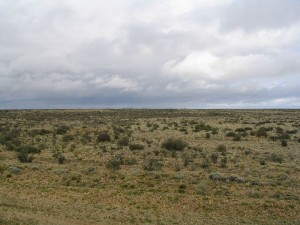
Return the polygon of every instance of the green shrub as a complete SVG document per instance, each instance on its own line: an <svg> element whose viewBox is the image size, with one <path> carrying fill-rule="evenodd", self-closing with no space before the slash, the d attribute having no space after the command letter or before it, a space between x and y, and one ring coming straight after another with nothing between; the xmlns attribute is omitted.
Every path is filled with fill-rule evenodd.
<svg viewBox="0 0 300 225"><path fill-rule="evenodd" d="M275 153L272 153L270 156L270 161L280 163L284 162L283 161L283 156Z"/></svg>
<svg viewBox="0 0 300 225"><path fill-rule="evenodd" d="M116 155L114 156L106 162L106 168L114 171L117 170L121 169L121 165L123 165L124 161L124 157L120 154L118 155Z"/></svg>
<svg viewBox="0 0 300 225"><path fill-rule="evenodd" d="M205 168L203 169L208 168L210 167L210 162L208 158L204 158L201 163L201 165L200 163L201 168Z"/></svg>
<svg viewBox="0 0 300 225"><path fill-rule="evenodd" d="M265 137L266 139L267 135L267 131L266 128L263 127L259 128L260 129L256 132L256 136L259 137Z"/></svg>
<svg viewBox="0 0 300 225"><path fill-rule="evenodd" d="M210 133L206 133L205 135L206 139L210 139L211 135Z"/></svg>
<svg viewBox="0 0 300 225"><path fill-rule="evenodd" d="M217 151L222 153L223 155L226 154L227 150L226 146L222 144L218 145L216 149Z"/></svg>
<svg viewBox="0 0 300 225"><path fill-rule="evenodd" d="M74 140L74 137L71 135L64 135L62 139L64 143L65 142L68 142Z"/></svg>
<svg viewBox="0 0 300 225"><path fill-rule="evenodd" d="M212 153L211 152L210 158L213 163L216 164L218 160L219 154L216 152Z"/></svg>
<svg viewBox="0 0 300 225"><path fill-rule="evenodd" d="M97 141L100 142L110 142L111 140L111 138L109 134L107 133L100 133L97 138Z"/></svg>
<svg viewBox="0 0 300 225"><path fill-rule="evenodd" d="M120 138L118 142L119 146L128 146L129 142L129 138L127 137L124 137Z"/></svg>
<svg viewBox="0 0 300 225"><path fill-rule="evenodd" d="M154 157L150 157L145 160L143 165L143 169L147 171L156 171L161 169L163 165L162 164L158 159L159 158Z"/></svg>
<svg viewBox="0 0 300 225"><path fill-rule="evenodd" d="M180 184L178 188L178 193L185 193L187 188L187 185L183 184Z"/></svg>
<svg viewBox="0 0 300 225"><path fill-rule="evenodd" d="M228 132L226 135L226 137L235 137L236 133L231 131L232 132Z"/></svg>
<svg viewBox="0 0 300 225"><path fill-rule="evenodd" d="M209 179L217 181L226 181L227 179L227 177L225 177L217 172L211 172L209 175Z"/></svg>
<svg viewBox="0 0 300 225"><path fill-rule="evenodd" d="M241 141L241 135L240 134L236 134L233 138L233 141Z"/></svg>
<svg viewBox="0 0 300 225"><path fill-rule="evenodd" d="M59 135L63 135L67 133L70 129L69 127L65 125L63 125L59 126L56 130L56 134Z"/></svg>
<svg viewBox="0 0 300 225"><path fill-rule="evenodd" d="M64 163L66 159L64 155L60 152L56 152L58 153L53 154L53 156L57 161L59 164L63 164Z"/></svg>
<svg viewBox="0 0 300 225"><path fill-rule="evenodd" d="M141 144L130 144L129 147L130 150L143 150L144 148L145 147Z"/></svg>
<svg viewBox="0 0 300 225"><path fill-rule="evenodd" d="M13 174L18 175L22 173L22 169L19 168L15 166L9 166L8 170L10 174Z"/></svg>
<svg viewBox="0 0 300 225"><path fill-rule="evenodd" d="M37 148L33 146L21 146L17 148L16 151L18 152L22 152L30 154L30 153L32 154L36 153L40 153L40 149Z"/></svg>
<svg viewBox="0 0 300 225"><path fill-rule="evenodd" d="M33 159L33 156L28 154L28 152L20 151L22 152L17 152L17 157L20 162L25 163L31 163Z"/></svg>
<svg viewBox="0 0 300 225"><path fill-rule="evenodd" d="M208 191L208 186L207 182L202 181L202 182L199 183L196 187L196 194L201 195L206 195Z"/></svg>
<svg viewBox="0 0 300 225"><path fill-rule="evenodd" d="M170 139L168 139L162 143L162 148L164 148L168 150L175 151L181 151L186 147L188 146L186 142L185 142L180 139L168 138Z"/></svg>
<svg viewBox="0 0 300 225"><path fill-rule="evenodd" d="M283 147L287 147L288 145L288 144L287 140L283 139L282 141L281 139L281 144Z"/></svg>
<svg viewBox="0 0 300 225"><path fill-rule="evenodd" d="M223 168L225 168L227 165L227 157L226 156L221 158L220 166Z"/></svg>

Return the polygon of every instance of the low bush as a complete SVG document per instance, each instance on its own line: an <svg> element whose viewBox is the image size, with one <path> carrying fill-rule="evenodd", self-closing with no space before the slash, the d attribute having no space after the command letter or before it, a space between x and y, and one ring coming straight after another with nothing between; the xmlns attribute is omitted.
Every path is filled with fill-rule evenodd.
<svg viewBox="0 0 300 225"><path fill-rule="evenodd" d="M100 133L97 138L97 141L100 142L110 142L111 140L111 138L109 134L107 133Z"/></svg>
<svg viewBox="0 0 300 225"><path fill-rule="evenodd" d="M216 164L218 160L219 154L217 152L213 152L212 154L211 152L210 158L213 163Z"/></svg>
<svg viewBox="0 0 300 225"><path fill-rule="evenodd" d="M183 149L188 146L186 142L185 142L180 139L169 138L169 139L166 140L166 141L162 143L162 148L164 148L168 150L179 151L185 150Z"/></svg>
<svg viewBox="0 0 300 225"><path fill-rule="evenodd" d="M283 139L282 141L281 139L281 144L283 147L287 147L288 145L288 144L287 140Z"/></svg>
<svg viewBox="0 0 300 225"><path fill-rule="evenodd" d="M208 158L204 158L201 163L201 165L200 163L201 168L205 168L203 169L208 168L210 167L210 162Z"/></svg>
<svg viewBox="0 0 300 225"><path fill-rule="evenodd" d="M69 127L65 125L63 125L59 126L56 130L56 134L59 135L63 135L67 133L70 129Z"/></svg>
<svg viewBox="0 0 300 225"><path fill-rule="evenodd" d="M124 162L124 158L123 156L119 154L120 155L116 155L114 156L106 162L106 168L110 170L114 170L113 171L121 169L121 164L122 166Z"/></svg>
<svg viewBox="0 0 300 225"><path fill-rule="evenodd" d="M226 157L222 157L220 162L220 166L223 168L225 168L227 165L227 157L225 156Z"/></svg>
<svg viewBox="0 0 300 225"><path fill-rule="evenodd" d="M211 172L209 175L209 179L217 181L226 181L227 179L227 177L225 177L217 172Z"/></svg>
<svg viewBox="0 0 300 225"><path fill-rule="evenodd" d="M236 134L233 138L233 141L241 141L241 135L240 134Z"/></svg>
<svg viewBox="0 0 300 225"><path fill-rule="evenodd" d="M21 146L17 148L16 151L19 152L29 153L28 154L40 153L40 149L37 148L33 146Z"/></svg>
<svg viewBox="0 0 300 225"><path fill-rule="evenodd" d="M144 148L145 147L141 144L130 144L129 147L130 150L143 150Z"/></svg>
<svg viewBox="0 0 300 225"><path fill-rule="evenodd" d="M118 142L119 146L128 146L129 144L129 138L127 137L121 137Z"/></svg>
<svg viewBox="0 0 300 225"><path fill-rule="evenodd" d="M180 184L178 188L178 193L185 193L187 188L187 185L183 184Z"/></svg>
<svg viewBox="0 0 300 225"><path fill-rule="evenodd" d="M143 165L143 169L147 171L156 171L161 169L163 165L162 164L159 160L158 158L154 157L150 157L145 160Z"/></svg>
<svg viewBox="0 0 300 225"><path fill-rule="evenodd" d="M226 146L222 144L218 145L216 149L217 151L223 153L221 154L226 154L227 150Z"/></svg>
<svg viewBox="0 0 300 225"><path fill-rule="evenodd" d="M58 153L53 154L53 156L57 161L59 164L63 164L64 163L66 159L64 155L60 152L56 152Z"/></svg>
<svg viewBox="0 0 300 225"><path fill-rule="evenodd" d="M226 137L235 137L236 133L231 131L232 132L228 132L226 135Z"/></svg>
<svg viewBox="0 0 300 225"><path fill-rule="evenodd" d="M17 155L18 160L23 163L31 163L33 159L33 156L28 154L28 152L20 151L22 152L18 152Z"/></svg>
<svg viewBox="0 0 300 225"><path fill-rule="evenodd" d="M269 159L271 160L269 161L280 163L284 162L283 161L283 156L275 153L273 153L271 154Z"/></svg>

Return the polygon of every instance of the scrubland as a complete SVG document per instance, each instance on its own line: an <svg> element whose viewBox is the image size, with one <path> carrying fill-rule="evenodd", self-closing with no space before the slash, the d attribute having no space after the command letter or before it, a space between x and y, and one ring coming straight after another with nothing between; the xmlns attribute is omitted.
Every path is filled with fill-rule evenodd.
<svg viewBox="0 0 300 225"><path fill-rule="evenodd" d="M8 225L23 224L193 224L300 224L300 110L191 110L108 109L104 110L0 110L0 224Z"/></svg>

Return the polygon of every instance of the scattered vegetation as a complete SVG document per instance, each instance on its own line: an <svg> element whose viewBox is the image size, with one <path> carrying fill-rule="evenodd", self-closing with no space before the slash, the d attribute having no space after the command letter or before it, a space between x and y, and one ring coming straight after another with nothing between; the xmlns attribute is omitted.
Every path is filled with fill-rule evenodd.
<svg viewBox="0 0 300 225"><path fill-rule="evenodd" d="M300 218L297 213L300 209L299 187L300 181L299 159L300 133L299 135L300 117L299 110L178 110L112 109L103 110L0 110L0 224L117 224L121 222L125 224L198 224L200 217L207 224L215 224L220 217L225 224L299 224ZM31 202L25 201L29 196Z"/></svg>

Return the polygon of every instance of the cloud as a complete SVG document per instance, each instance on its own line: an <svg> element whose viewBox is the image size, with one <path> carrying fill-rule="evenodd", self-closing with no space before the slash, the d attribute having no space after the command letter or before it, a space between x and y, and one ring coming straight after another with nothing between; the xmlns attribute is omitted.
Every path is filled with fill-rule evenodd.
<svg viewBox="0 0 300 225"><path fill-rule="evenodd" d="M281 53L280 55L248 54L250 55L218 56L214 55L209 52L193 52L181 60L179 59L173 59L165 63L162 68L163 73L174 75L184 80L190 79L195 81L200 80L214 81L243 80L253 78L267 77L274 78L277 76L284 76L296 73L300 71L300 59L299 55L294 55Z"/></svg>
<svg viewBox="0 0 300 225"><path fill-rule="evenodd" d="M300 83L300 30L299 1L295 0L280 1L276 0L257 1L235 0L169 0L161 1L113 0L109 2L102 0L92 0L87 3L78 0L44 1L31 0L15 1L2 0L0 4L0 108L6 108L123 107L211 107L226 106L239 107L254 106L299 107L300 94L297 87Z"/></svg>
<svg viewBox="0 0 300 225"><path fill-rule="evenodd" d="M297 0L264 0L263 2L259 0L239 0L233 2L225 8L222 12L222 18L221 23L223 29L243 29L249 31L260 29L274 29L284 27L288 27L300 22L300 2Z"/></svg>

